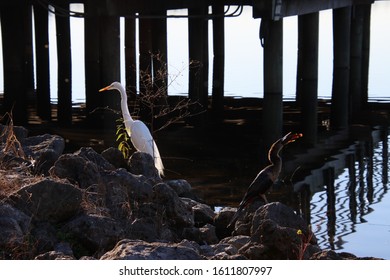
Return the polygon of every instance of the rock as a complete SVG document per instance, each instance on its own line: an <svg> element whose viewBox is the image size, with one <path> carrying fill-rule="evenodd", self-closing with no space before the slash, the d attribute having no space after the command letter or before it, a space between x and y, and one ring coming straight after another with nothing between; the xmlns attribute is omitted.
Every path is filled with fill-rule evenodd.
<svg viewBox="0 0 390 280"><path fill-rule="evenodd" d="M218 244L212 245L213 251L214 249L214 254L213 259L245 259L247 258L238 254L240 248L242 247L249 242L250 242L250 237L248 236L230 236L232 237L227 237L220 241Z"/></svg>
<svg viewBox="0 0 390 280"><path fill-rule="evenodd" d="M215 231L215 227L212 225L208 224L200 228L193 227L185 228L183 230L182 237L183 239L187 239L195 242L201 245L210 244L214 244L218 242L219 240L216 235Z"/></svg>
<svg viewBox="0 0 390 280"><path fill-rule="evenodd" d="M76 259L72 256L67 255L62 252L52 251L51 251L39 255L34 258L36 260L73 260Z"/></svg>
<svg viewBox="0 0 390 280"><path fill-rule="evenodd" d="M12 131L16 138L19 142L23 141L28 135L28 130L25 128L21 126L12 126ZM5 125L0 124L0 144L5 143L6 143L8 138L10 135L10 130L11 126Z"/></svg>
<svg viewBox="0 0 390 280"><path fill-rule="evenodd" d="M77 155L69 154L61 155L54 165L49 171L50 175L56 177L69 180L71 183L76 184L81 188L85 189L91 186L91 185L95 185L101 182L101 178L100 174L99 169L96 164L92 162L87 160L83 157Z"/></svg>
<svg viewBox="0 0 390 280"><path fill-rule="evenodd" d="M218 212L214 218L214 224L216 228L216 233L219 239L222 239L226 237L231 235L232 231L232 230L227 227L229 224L237 209L229 207L224 207Z"/></svg>
<svg viewBox="0 0 390 280"><path fill-rule="evenodd" d="M237 235L239 236L233 236L227 237L221 240L220 243L223 244L228 244L233 246L238 250L240 249L251 240L249 236L241 235Z"/></svg>
<svg viewBox="0 0 390 280"><path fill-rule="evenodd" d="M95 215L87 215L83 214L70 221L61 228L62 234L66 237L66 241L71 243L75 255L84 255L84 249L92 255L98 252L103 252L111 248L124 236L124 232L120 224L112 218ZM82 248L82 252L76 252L75 248Z"/></svg>
<svg viewBox="0 0 390 280"><path fill-rule="evenodd" d="M275 202L263 206L258 209L253 216L250 236L251 240L250 244L260 244L259 248L260 252L255 251L256 246L249 247L245 252L244 248L242 252L249 259L260 257L266 259L308 259L311 255L320 250L316 245L315 235L311 233L307 225L303 219L294 213L292 209L281 203Z"/></svg>
<svg viewBox="0 0 390 280"><path fill-rule="evenodd" d="M110 209L110 216L116 219L128 219L131 215L137 206L136 206L150 201L153 194L152 186L145 182L142 176L137 176L127 172L125 169L122 168L106 173L102 177L100 187L105 199L105 206Z"/></svg>
<svg viewBox="0 0 390 280"><path fill-rule="evenodd" d="M165 182L167 184L177 193L179 197L183 197L191 199L196 201L200 201L200 199L192 192L192 188L188 181L183 179L177 179L175 180L169 180Z"/></svg>
<svg viewBox="0 0 390 280"><path fill-rule="evenodd" d="M84 158L87 162L92 162L96 167L97 165L98 170L115 170L116 168L110 163L100 154L98 153L93 149L89 147L83 147L74 153L75 156L79 156Z"/></svg>
<svg viewBox="0 0 390 280"><path fill-rule="evenodd" d="M0 217L0 248L3 247L19 245L19 246L23 244L24 240L25 234L16 220L15 220L10 217Z"/></svg>
<svg viewBox="0 0 390 280"><path fill-rule="evenodd" d="M154 160L151 155L141 152L134 152L128 161L129 171L134 174L137 175L142 175L151 180L154 182L153 184L161 181L158 171L155 167L154 162Z"/></svg>
<svg viewBox="0 0 390 280"><path fill-rule="evenodd" d="M200 254L205 257L208 258L210 258L214 256L215 254L212 246L214 245L204 244L204 245L200 245L199 250Z"/></svg>
<svg viewBox="0 0 390 280"><path fill-rule="evenodd" d="M74 260L75 258L72 250L70 244L65 242L57 243L53 251L50 251L39 255L35 257L35 260Z"/></svg>
<svg viewBox="0 0 390 280"><path fill-rule="evenodd" d="M218 243L219 240L217 236L216 235L215 228L213 225L207 224L206 225L200 228L200 236L203 243L209 244L213 244Z"/></svg>
<svg viewBox="0 0 390 280"><path fill-rule="evenodd" d="M34 240L33 242L37 252L39 254L54 250L56 245L59 241L58 239L57 232L58 227L57 225L53 225L48 222L44 221L45 222L35 222L33 227L30 233L31 233L31 239Z"/></svg>
<svg viewBox="0 0 390 280"><path fill-rule="evenodd" d="M28 216L23 212L18 209L15 208L9 204L4 202L5 201L0 201L0 218L9 218L15 221L22 233L27 233L29 230L31 224L31 220L29 216Z"/></svg>
<svg viewBox="0 0 390 280"><path fill-rule="evenodd" d="M188 242L182 242L177 244L165 243L158 242L148 243L144 241L124 239L118 242L114 248L110 251L104 254L100 259L103 260L198 260L203 259L199 252L195 250L193 246L188 244Z"/></svg>
<svg viewBox="0 0 390 280"><path fill-rule="evenodd" d="M228 254L235 254L239 251L231 245L229 244L223 243L219 243L212 246L215 255L223 253Z"/></svg>
<svg viewBox="0 0 390 280"><path fill-rule="evenodd" d="M191 199L190 198L182 197L180 200L186 204L192 209L194 217L194 221L197 227L202 226L209 223L214 223L214 218L216 215L215 213L210 206L207 205Z"/></svg>
<svg viewBox="0 0 390 280"><path fill-rule="evenodd" d="M209 259L214 260L246 260L248 259L243 256L238 254L232 255L227 254L226 252L222 252L222 253L217 254L211 258Z"/></svg>
<svg viewBox="0 0 390 280"><path fill-rule="evenodd" d="M39 221L48 221L54 223L62 222L78 214L81 209L82 191L71 184L55 181L51 179L42 179L39 181L31 184L24 187L11 195L9 199L15 207L21 210L34 220Z"/></svg>
<svg viewBox="0 0 390 280"><path fill-rule="evenodd" d="M123 156L123 155L119 149L112 147L110 147L102 152L101 154L104 158L106 160L116 168L125 168L127 167L127 163Z"/></svg>
<svg viewBox="0 0 390 280"><path fill-rule="evenodd" d="M293 228L280 226L272 220L267 219L261 221L256 229L251 236L251 241L242 247L239 252L249 259L304 259L308 258L308 253L315 251L315 247L310 244L310 240L302 239L302 235L298 234L297 230ZM307 242L307 247L305 246Z"/></svg>
<svg viewBox="0 0 390 280"><path fill-rule="evenodd" d="M44 134L42 135L25 138L22 143L25 154L27 158L31 158L35 161L34 166L35 173L48 175L49 169L53 166L55 162L63 152L65 147L65 142L63 138L59 136L55 135Z"/></svg>
<svg viewBox="0 0 390 280"><path fill-rule="evenodd" d="M192 210L194 214L194 220L195 224L200 225L210 224L214 222L214 218L216 215L216 214L211 208L211 207L205 204L201 203L198 203L192 207Z"/></svg>
<svg viewBox="0 0 390 280"><path fill-rule="evenodd" d="M160 237L159 230L159 225L157 225L157 221L155 219L149 218L136 218L126 230L126 236L127 238L136 240L137 239L149 242L153 242L158 240Z"/></svg>
<svg viewBox="0 0 390 280"><path fill-rule="evenodd" d="M113 185L119 185L123 186L126 190L130 199L139 202L145 202L150 201L153 195L153 188L143 176L134 175L126 170L122 168L116 170L105 175L104 180L108 186Z"/></svg>
<svg viewBox="0 0 390 280"><path fill-rule="evenodd" d="M181 238L190 240L198 243L199 244L205 244L201 239L201 233L199 228L193 227L187 227L189 228L184 228L181 235Z"/></svg>
<svg viewBox="0 0 390 280"><path fill-rule="evenodd" d="M278 259L272 256L274 256L272 250L265 245L260 243L254 242L249 242L243 246L239 251L239 254L244 256L248 259L257 260ZM285 256L284 258L281 259L285 259Z"/></svg>
<svg viewBox="0 0 390 280"><path fill-rule="evenodd" d="M279 202L274 202L265 205L259 208L255 213L253 217L251 233L253 235L254 231L258 228L259 224L264 220L271 220L275 222L279 226L291 228L297 230L301 230L304 234L308 234L308 226L304 220L300 216L296 215L294 211L289 207Z"/></svg>
<svg viewBox="0 0 390 280"><path fill-rule="evenodd" d="M343 259L339 254L332 250L325 250L314 254L314 255L309 258L312 260L343 260Z"/></svg>
<svg viewBox="0 0 390 280"><path fill-rule="evenodd" d="M60 178L64 178L68 179L71 183L77 183L80 187L85 189L93 185L101 184L102 180L101 172L116 170L115 167L107 161L101 155L96 152L91 148L82 148L73 154L66 154L59 157L55 164L50 170L49 172L51 176L55 176Z"/></svg>
<svg viewBox="0 0 390 280"><path fill-rule="evenodd" d="M261 200L255 200L255 201L245 208L244 209L242 213L238 218L234 226L234 235L251 235L252 219L258 209L265 205L263 201Z"/></svg>
<svg viewBox="0 0 390 280"><path fill-rule="evenodd" d="M179 198L175 191L174 191L167 185L163 183L159 183L153 187L153 202L157 205L159 213L163 213L166 217L163 217L168 225L175 227L192 227L194 224L194 218L192 213L192 209Z"/></svg>
<svg viewBox="0 0 390 280"><path fill-rule="evenodd" d="M14 208L10 205L0 200L0 259L7 259L30 258L34 255L35 251L32 247L30 243L31 237L30 239L29 233L31 226L31 219L19 210Z"/></svg>

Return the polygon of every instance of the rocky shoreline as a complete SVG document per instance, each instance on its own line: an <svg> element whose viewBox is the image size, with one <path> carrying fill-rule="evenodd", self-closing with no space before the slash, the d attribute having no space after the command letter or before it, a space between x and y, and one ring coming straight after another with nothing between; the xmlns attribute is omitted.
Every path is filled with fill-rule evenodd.
<svg viewBox="0 0 390 280"><path fill-rule="evenodd" d="M226 207L216 213L212 208L201 201L192 193L190 184L185 179L171 180L161 180L149 155L136 152L126 162L118 149L110 148L99 154L90 147L84 147L73 153L64 153L65 141L59 136L47 134L29 137L25 127L0 126L0 259L100 259L104 260L119 259L182 260L215 259L221 260L238 259L366 259L349 254L320 249L309 226L292 209L281 203L275 202L264 205L261 201L255 202L237 222L234 228L226 228L236 209Z"/></svg>

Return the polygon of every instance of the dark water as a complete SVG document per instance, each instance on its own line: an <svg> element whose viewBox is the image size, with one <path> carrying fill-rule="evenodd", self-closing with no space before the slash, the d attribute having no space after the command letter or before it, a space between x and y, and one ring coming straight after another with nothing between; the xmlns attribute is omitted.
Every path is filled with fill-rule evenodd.
<svg viewBox="0 0 390 280"><path fill-rule="evenodd" d="M269 201L280 201L292 207L310 223L321 247L335 250L349 252L361 257L370 256L390 259L390 197L388 189L388 150L389 136L387 130L358 129L351 132L324 140L320 147L306 151L300 151L299 143L293 143L283 155L288 159L285 164L286 173L281 176L285 183L279 187L275 186L273 191L267 196ZM260 140L249 136L245 145L237 145L238 141L232 134L229 140L225 135L204 146L200 143L193 154L181 159L175 159L176 176L188 179L197 194L209 204L214 206L217 210L225 206L237 206L250 183L266 162L259 159L264 152L260 147L256 149L255 142ZM289 179L299 166L292 184L288 184Z"/></svg>

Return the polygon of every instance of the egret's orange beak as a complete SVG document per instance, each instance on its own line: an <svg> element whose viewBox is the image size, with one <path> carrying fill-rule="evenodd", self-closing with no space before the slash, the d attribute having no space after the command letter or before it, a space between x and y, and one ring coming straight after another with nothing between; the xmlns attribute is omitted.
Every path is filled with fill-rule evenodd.
<svg viewBox="0 0 390 280"><path fill-rule="evenodd" d="M107 86L99 90L99 92L106 91L107 90L111 90L111 85Z"/></svg>

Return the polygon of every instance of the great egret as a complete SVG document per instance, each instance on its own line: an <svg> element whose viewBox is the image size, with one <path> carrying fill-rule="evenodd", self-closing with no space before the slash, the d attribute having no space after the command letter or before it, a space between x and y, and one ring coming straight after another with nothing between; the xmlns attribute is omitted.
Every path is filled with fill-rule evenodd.
<svg viewBox="0 0 390 280"><path fill-rule="evenodd" d="M127 99L127 95L125 90L123 86L118 82L113 82L112 84L99 90L99 92L116 89L120 92L121 96L121 109L126 131L130 138L133 145L138 151L147 153L151 155L154 159L154 164L158 171L160 176L164 176L164 168L159 151L155 142L148 128L142 121L138 120L134 120L131 116L128 108Z"/></svg>
<svg viewBox="0 0 390 280"><path fill-rule="evenodd" d="M301 133L293 133L289 132L288 134L273 143L268 153L268 159L271 164L262 169L258 174L249 187L244 197L239 205L238 209L228 226L229 227L237 220L241 213L243 209L253 202L253 200L259 196L268 204L265 194L268 190L269 191L273 184L277 179L281 171L282 165L282 160L279 154L283 147L288 144L303 136Z"/></svg>

